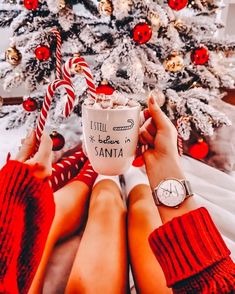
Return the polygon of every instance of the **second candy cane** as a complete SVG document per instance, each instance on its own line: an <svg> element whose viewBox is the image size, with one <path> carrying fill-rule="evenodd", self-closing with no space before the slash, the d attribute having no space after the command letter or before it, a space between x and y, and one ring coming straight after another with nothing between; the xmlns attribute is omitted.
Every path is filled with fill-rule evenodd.
<svg viewBox="0 0 235 294"><path fill-rule="evenodd" d="M49 84L47 90L47 92L45 97L40 115L36 129L36 134L37 144L39 145L40 140L43 133L46 122L46 121L51 104L54 94L57 89L62 87L66 89L67 95L67 100L64 111L64 116L67 117L70 113L72 111L72 107L70 107L70 112L65 111L65 109L68 109L68 104L72 106L75 99L75 94L74 90L72 86L68 81L57 79Z"/></svg>
<svg viewBox="0 0 235 294"><path fill-rule="evenodd" d="M61 66L62 57L61 54L61 49L62 41L60 33L56 28L54 28L50 31L56 36L56 43L57 41L56 48L56 79L60 79L62 75Z"/></svg>
<svg viewBox="0 0 235 294"><path fill-rule="evenodd" d="M95 99L97 98L96 93L96 87L94 81L93 76L90 69L88 65L83 57L74 57L69 59L68 59L62 69L63 73L63 77L64 79L72 84L71 75L71 73L73 66L80 66L88 87L88 90L91 98ZM70 110L68 107L67 111L69 112Z"/></svg>

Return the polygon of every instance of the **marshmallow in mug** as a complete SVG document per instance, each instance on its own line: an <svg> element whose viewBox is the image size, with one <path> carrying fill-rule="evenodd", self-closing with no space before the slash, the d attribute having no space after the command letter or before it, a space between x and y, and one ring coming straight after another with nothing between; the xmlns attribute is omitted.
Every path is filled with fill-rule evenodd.
<svg viewBox="0 0 235 294"><path fill-rule="evenodd" d="M122 94L117 92L115 92L111 95L107 95L109 96L103 95L98 95L96 100L92 98L89 98L85 99L84 104L85 106L89 106L95 109L123 109L133 107L135 107L139 105L138 102L135 101L126 97Z"/></svg>

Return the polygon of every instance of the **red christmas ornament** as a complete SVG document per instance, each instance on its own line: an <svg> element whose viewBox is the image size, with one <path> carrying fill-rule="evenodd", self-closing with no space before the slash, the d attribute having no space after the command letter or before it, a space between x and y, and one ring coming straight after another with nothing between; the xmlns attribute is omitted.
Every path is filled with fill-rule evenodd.
<svg viewBox="0 0 235 294"><path fill-rule="evenodd" d="M45 45L39 45L35 50L35 55L38 60L43 61L48 60L50 58L51 52L49 47Z"/></svg>
<svg viewBox="0 0 235 294"><path fill-rule="evenodd" d="M136 25L133 30L133 40L139 44L144 44L148 42L151 39L152 35L152 30L151 26L146 23L140 23Z"/></svg>
<svg viewBox="0 0 235 294"><path fill-rule="evenodd" d="M55 151L61 150L64 146L65 144L65 140L63 136L59 133L55 131L54 131L50 134L51 140L52 138L53 145L52 150Z"/></svg>
<svg viewBox="0 0 235 294"><path fill-rule="evenodd" d="M193 158L198 159L203 159L208 155L209 151L209 147L207 143L204 140L200 139L199 138L198 142L189 147L189 153Z"/></svg>
<svg viewBox="0 0 235 294"><path fill-rule="evenodd" d="M194 49L191 54L191 60L194 64L199 65L204 65L207 61L208 63L209 57L209 53L207 49L208 48L203 47L199 47L199 48Z"/></svg>
<svg viewBox="0 0 235 294"><path fill-rule="evenodd" d="M137 157L136 157L132 163L133 166L136 167L142 167L144 164L144 160L142 155Z"/></svg>
<svg viewBox="0 0 235 294"><path fill-rule="evenodd" d="M38 7L38 0L24 0L24 5L26 9L31 10L36 10Z"/></svg>
<svg viewBox="0 0 235 294"><path fill-rule="evenodd" d="M168 3L169 7L173 9L174 10L178 11L184 8L188 5L188 0L168 0Z"/></svg>
<svg viewBox="0 0 235 294"><path fill-rule="evenodd" d="M35 111L38 107L37 102L36 100L30 97L28 98L27 99L23 101L22 105L25 110L29 112Z"/></svg>
<svg viewBox="0 0 235 294"><path fill-rule="evenodd" d="M115 90L113 87L108 84L100 84L96 89L96 93L99 94L112 95Z"/></svg>

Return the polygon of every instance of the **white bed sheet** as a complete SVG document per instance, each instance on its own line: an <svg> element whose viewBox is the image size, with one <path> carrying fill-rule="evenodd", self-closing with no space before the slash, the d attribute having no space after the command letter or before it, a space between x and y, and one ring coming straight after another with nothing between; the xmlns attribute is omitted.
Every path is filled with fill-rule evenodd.
<svg viewBox="0 0 235 294"><path fill-rule="evenodd" d="M190 181L192 185L193 190L195 194L195 198L198 204L207 208L221 233L228 247L231 251L233 260L235 260L235 173L227 174L198 161L188 157L182 156L182 162L186 176Z"/></svg>

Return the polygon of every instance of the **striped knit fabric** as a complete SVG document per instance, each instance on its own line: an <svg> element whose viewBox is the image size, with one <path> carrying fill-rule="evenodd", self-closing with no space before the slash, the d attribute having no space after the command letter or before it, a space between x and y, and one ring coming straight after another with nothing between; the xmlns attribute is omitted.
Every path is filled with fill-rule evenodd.
<svg viewBox="0 0 235 294"><path fill-rule="evenodd" d="M94 170L92 166L89 161L88 159L85 164L79 173L72 181L80 181L84 183L85 183L91 190L93 186L96 179L98 175Z"/></svg>
<svg viewBox="0 0 235 294"><path fill-rule="evenodd" d="M52 174L50 177L50 181L53 191L55 192L61 188L72 179L79 173L79 171L84 164L86 160L86 157L81 148L77 150L71 155L65 158L63 158L58 162L52 165Z"/></svg>
<svg viewBox="0 0 235 294"><path fill-rule="evenodd" d="M173 287L174 293L181 294L197 294L201 293L206 294L212 293L216 294L231 293L235 293L235 265L229 257L230 253L209 214L205 208L200 208L180 217L175 218L154 231L149 238L150 245L164 272L167 282L168 287Z"/></svg>
<svg viewBox="0 0 235 294"><path fill-rule="evenodd" d="M9 161L0 172L0 293L8 294L27 293L34 277L42 255L47 237L55 212L55 206L52 191L47 181L40 180L34 177L32 172L32 168L22 163L15 161Z"/></svg>

